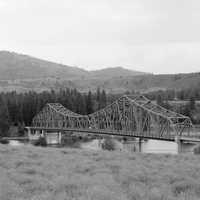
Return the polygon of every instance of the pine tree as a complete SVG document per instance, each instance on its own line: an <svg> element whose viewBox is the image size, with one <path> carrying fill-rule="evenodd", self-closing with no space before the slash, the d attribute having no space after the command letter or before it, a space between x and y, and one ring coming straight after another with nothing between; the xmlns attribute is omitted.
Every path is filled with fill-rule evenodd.
<svg viewBox="0 0 200 200"><path fill-rule="evenodd" d="M0 137L4 137L8 136L8 132L10 125L9 115L7 105L6 106L4 99L3 101L2 97L0 97Z"/></svg>
<svg viewBox="0 0 200 200"><path fill-rule="evenodd" d="M89 91L87 96L86 99L86 106L87 114L89 114L93 112L93 106L92 99L92 95L91 91Z"/></svg>
<svg viewBox="0 0 200 200"><path fill-rule="evenodd" d="M101 108L105 108L107 103L107 99L105 90L103 90L101 94L100 103L101 101Z"/></svg>
<svg viewBox="0 0 200 200"><path fill-rule="evenodd" d="M158 105L163 106L163 99L161 95L162 94L158 94L156 98L156 102Z"/></svg>
<svg viewBox="0 0 200 200"><path fill-rule="evenodd" d="M101 106L100 103L101 94L99 86L97 89L96 96L97 105L97 109L100 109Z"/></svg>

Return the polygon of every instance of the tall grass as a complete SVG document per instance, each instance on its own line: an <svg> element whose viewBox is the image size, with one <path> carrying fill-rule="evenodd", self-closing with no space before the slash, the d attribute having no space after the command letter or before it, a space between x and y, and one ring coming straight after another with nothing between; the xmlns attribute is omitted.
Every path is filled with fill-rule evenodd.
<svg viewBox="0 0 200 200"><path fill-rule="evenodd" d="M194 151L194 154L200 154L200 145L199 145L195 147L193 151Z"/></svg>
<svg viewBox="0 0 200 200"><path fill-rule="evenodd" d="M134 154L117 151L94 151L74 149L55 148L44 148L31 146L15 147L0 145L0 199L3 200L80 200L195 200L200 199L200 157L192 155L164 155L142 154Z"/></svg>

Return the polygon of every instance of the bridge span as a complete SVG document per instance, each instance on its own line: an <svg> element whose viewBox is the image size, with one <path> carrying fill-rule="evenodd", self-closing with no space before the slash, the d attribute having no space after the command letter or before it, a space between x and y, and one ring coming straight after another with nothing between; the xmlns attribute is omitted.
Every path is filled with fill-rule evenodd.
<svg viewBox="0 0 200 200"><path fill-rule="evenodd" d="M33 118L31 126L27 127L30 135L35 133L43 135L49 132L58 132L61 136L67 132L71 131L74 132L79 132L92 133L102 135L112 135L132 137L138 137L142 139L151 139L171 141L177 141L177 137L180 142L182 137L184 141L200 141L198 138L191 134L193 126L190 118L181 114L166 109L154 103L142 95L132 96L125 95L104 108L88 115L82 115L71 111L58 103L49 103Z"/></svg>

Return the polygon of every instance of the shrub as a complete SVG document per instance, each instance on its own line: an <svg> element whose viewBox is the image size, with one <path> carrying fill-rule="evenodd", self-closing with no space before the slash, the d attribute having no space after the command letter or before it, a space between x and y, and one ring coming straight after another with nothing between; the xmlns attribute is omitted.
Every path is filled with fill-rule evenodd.
<svg viewBox="0 0 200 200"><path fill-rule="evenodd" d="M43 137L41 137L33 143L35 144L33 145L38 146L43 146L43 147L47 146L47 143L45 138Z"/></svg>
<svg viewBox="0 0 200 200"><path fill-rule="evenodd" d="M3 144L8 144L10 142L8 140L4 139L0 139L0 143Z"/></svg>
<svg viewBox="0 0 200 200"><path fill-rule="evenodd" d="M102 149L111 151L115 150L115 141L109 138L107 139L105 139L102 145Z"/></svg>
<svg viewBox="0 0 200 200"><path fill-rule="evenodd" d="M200 145L199 145L195 147L193 151L194 151L194 154L200 154Z"/></svg>

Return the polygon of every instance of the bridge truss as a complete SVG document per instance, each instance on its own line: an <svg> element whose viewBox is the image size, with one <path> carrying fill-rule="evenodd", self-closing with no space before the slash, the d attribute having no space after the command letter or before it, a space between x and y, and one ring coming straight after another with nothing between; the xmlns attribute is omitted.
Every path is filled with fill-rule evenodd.
<svg viewBox="0 0 200 200"><path fill-rule="evenodd" d="M192 126L192 123L189 117L182 115L172 111L166 109L152 102L148 99L142 95L138 96L127 96L125 95L120 98L114 102L103 109L91 114L87 115L81 115L73 112L64 107L58 103L49 103L33 118L31 126L39 129L70 130L95 133L128 136L159 139L168 140L173 140L177 136L188 135Z"/></svg>

